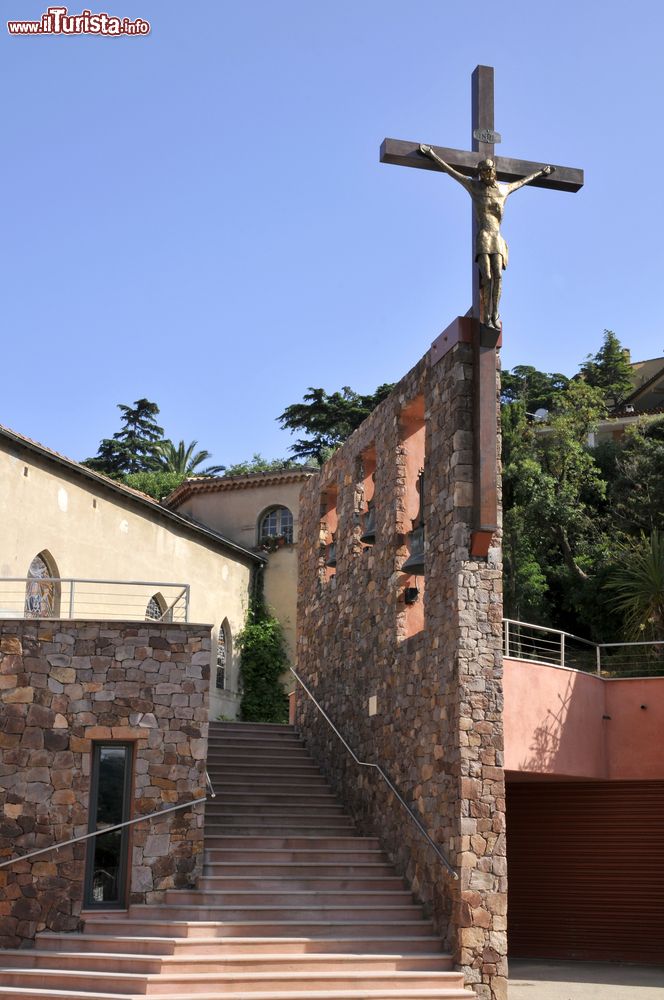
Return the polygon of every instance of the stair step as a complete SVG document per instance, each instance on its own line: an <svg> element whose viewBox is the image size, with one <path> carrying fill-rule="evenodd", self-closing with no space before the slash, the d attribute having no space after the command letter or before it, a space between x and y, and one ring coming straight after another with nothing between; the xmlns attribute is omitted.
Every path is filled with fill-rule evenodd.
<svg viewBox="0 0 664 1000"><path fill-rule="evenodd" d="M272 723L244 722L225 721L213 721L209 723L209 730L210 734L219 732L250 731L285 732L296 734L296 727L290 724Z"/></svg>
<svg viewBox="0 0 664 1000"><path fill-rule="evenodd" d="M301 832L320 832L321 835L329 835L347 828L336 826L325 826L315 827L310 825L297 827L274 826L270 825L263 828L268 833L278 834L289 833L296 835ZM233 833L244 834L248 837L256 834L260 828L256 826L234 826L219 827L215 834L206 839L206 846L214 849L219 839L220 841L226 832L232 831ZM348 827L349 831L354 828Z"/></svg>
<svg viewBox="0 0 664 1000"><path fill-rule="evenodd" d="M121 995L137 993L151 995L183 993L187 996L206 994L223 989L224 994L250 993L268 990L296 993L311 990L375 990L384 984L388 988L458 989L463 981L460 973L445 971L423 972L419 971L359 972L348 971L326 972L281 972L185 973L171 972L160 975L94 970L95 987L107 991L111 988ZM50 968L28 969L15 969L0 966L0 980L4 987L15 987L80 991L89 987L90 972Z"/></svg>
<svg viewBox="0 0 664 1000"><path fill-rule="evenodd" d="M227 921L319 921L323 919L334 921L347 917L357 922L384 920L422 920L421 912L410 903L399 904L349 905L327 904L313 902L309 905L285 904L263 905L256 904L219 906L200 904L140 904L130 907L129 912L132 917L143 917L148 920L152 918L180 920L206 920L223 919Z"/></svg>
<svg viewBox="0 0 664 1000"><path fill-rule="evenodd" d="M331 953L302 955L298 954L269 953L262 955L244 954L240 951L222 958L217 955L162 955L151 952L147 946L142 953L123 952L29 950L27 954L25 949L1 952L1 964L4 969L53 970L60 972L71 970L83 972L119 972L145 975L195 973L219 973L226 975L235 972L246 974L324 972L356 972L451 971L452 958L440 952L409 955L382 953L375 954Z"/></svg>
<svg viewBox="0 0 664 1000"><path fill-rule="evenodd" d="M235 937L231 938L152 936L131 936L85 932L81 934L46 932L40 934L38 941L41 950L66 951L75 946L78 952L102 952L116 954L159 954L163 955L194 954L222 956L249 955L276 955L305 956L319 954L351 955L363 952L369 954L411 955L424 953L441 954L441 940L437 937L364 936L319 938L303 937Z"/></svg>
<svg viewBox="0 0 664 1000"><path fill-rule="evenodd" d="M215 791L217 785L222 785L227 788L236 787L246 787L255 788L258 784L273 788L284 786L322 788L329 792L329 787L320 772L313 768L296 767L292 765L288 770L277 766L270 769L249 767L241 768L237 766L217 765L212 772L208 767L211 778L213 773L215 777Z"/></svg>
<svg viewBox="0 0 664 1000"><path fill-rule="evenodd" d="M475 994L466 990L448 989L423 989L414 987L390 989L386 987L372 989L333 990L329 989L321 990L310 989L297 991L298 1000L473 1000ZM117 1000L118 992L104 993L84 989L68 990L10 987L0 986L0 1000L84 1000ZM293 991L277 990L244 992L233 992L234 1000L292 1000ZM196 993L197 1000L220 1000L220 993ZM183 1000L182 993L159 993L160 1000ZM125 1000L141 1000L145 994L125 995Z"/></svg>
<svg viewBox="0 0 664 1000"><path fill-rule="evenodd" d="M242 851L237 848L226 848L214 852L220 861L228 862L240 860L244 862L294 863L323 862L329 864L340 863L344 864L361 863L385 863L385 855L379 850L374 849L360 850L316 850L303 848L279 849L249 849ZM209 857L209 850L205 857Z"/></svg>
<svg viewBox="0 0 664 1000"><path fill-rule="evenodd" d="M286 863L254 862L234 861L236 862L214 862L214 875L232 875L247 877L268 877L295 878L321 877L326 876L343 879L356 877L387 877L393 874L393 870L389 864L376 862L372 863L353 863L347 864L340 862L329 864L318 862L299 863L295 862Z"/></svg>
<svg viewBox="0 0 664 1000"><path fill-rule="evenodd" d="M180 938L197 937L214 938L281 937L306 936L314 941L330 938L337 940L339 934L376 937L397 936L401 938L420 937L429 938L433 935L431 923L422 919L358 921L351 918L339 920L282 920L277 923L267 920L238 920L234 921L204 920L194 921L190 920L136 919L123 914L109 916L88 917L85 921L85 931L91 933L121 935L133 930L143 935L149 933L159 936L168 935Z"/></svg>
<svg viewBox="0 0 664 1000"><path fill-rule="evenodd" d="M259 876L255 878L243 876L216 875L206 873L199 882L200 890L215 892L224 891L247 890L270 892L277 891L282 887L291 890L316 890L351 891L364 890L375 891L385 889L391 890L404 889L404 880L397 876L386 876L382 878L357 878L349 879L327 876L316 878L308 878L296 879L279 876L275 877Z"/></svg>
<svg viewBox="0 0 664 1000"><path fill-rule="evenodd" d="M409 905L412 901L412 894L403 888L386 890L300 889L282 886L281 888L256 890L252 889L216 889L202 888L189 890L177 889L166 890L164 903L170 906L197 906L227 908L244 907L253 908L256 903L261 910L267 907L340 907L392 906Z"/></svg>
<svg viewBox="0 0 664 1000"><path fill-rule="evenodd" d="M289 734L256 733L238 734L216 734L208 740L208 746L214 749L230 748L268 750L272 749L281 750L292 750L300 754L308 756L305 748L295 735Z"/></svg>
<svg viewBox="0 0 664 1000"><path fill-rule="evenodd" d="M310 823L320 817L322 824L333 822L342 825L351 825L351 820L344 814L341 806L320 806L314 807L313 811L307 810L305 803L299 804L297 809L284 811L284 806L278 803L273 803L274 808L270 810L269 817L271 822L282 818L285 826L306 822ZM213 826L221 820L227 823L229 818L236 818L240 821L252 821L262 816L264 812L263 808L249 809L246 804L242 804L242 808L236 803L228 803L228 805L234 807L234 811L229 814L216 812L210 815L210 823L206 823L206 831L209 824Z"/></svg>
<svg viewBox="0 0 664 1000"><path fill-rule="evenodd" d="M373 990L297 990L298 1000L430 1000L473 1000L476 994L463 990L441 989L430 990L413 988L382 989ZM102 993L85 990L66 990L8 987L0 987L0 999L5 1000L72 1000L117 1000L118 993ZM272 990L268 991L261 990L249 992L233 992L234 1000L291 1000L293 993ZM213 993L196 993L197 1000L218 1000L226 994ZM182 996L177 993L159 993L160 1000L182 1000ZM145 994L124 995L126 1000L142 1000Z"/></svg>
<svg viewBox="0 0 664 1000"><path fill-rule="evenodd" d="M213 815L225 809L243 811L252 810L254 814L263 812L263 808L270 805L281 811L293 809L299 812L315 810L320 810L321 814L333 813L344 814L344 808L330 792L296 791L289 789L266 791L240 789L239 786L231 789L224 786L215 787L216 800L209 800L205 808Z"/></svg>
<svg viewBox="0 0 664 1000"><path fill-rule="evenodd" d="M268 763L299 764L312 764L311 758L305 749L297 743L263 743L255 745L247 743L242 744L224 740L217 743L208 744L208 751L207 758L208 764L223 764L228 760L236 759L240 763L257 765L263 760Z"/></svg>
<svg viewBox="0 0 664 1000"><path fill-rule="evenodd" d="M363 837L353 834L347 834L343 836L335 836L323 838L316 836L255 836L250 838L230 835L222 838L228 848L269 849L295 849L299 848L321 850L380 850L379 838Z"/></svg>

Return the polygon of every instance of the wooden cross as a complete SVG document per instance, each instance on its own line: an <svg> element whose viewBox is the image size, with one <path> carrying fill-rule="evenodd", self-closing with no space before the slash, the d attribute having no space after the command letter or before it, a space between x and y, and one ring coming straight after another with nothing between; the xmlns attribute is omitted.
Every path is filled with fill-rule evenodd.
<svg viewBox="0 0 664 1000"><path fill-rule="evenodd" d="M487 555L491 539L497 527L497 476L496 347L500 345L498 332L481 324L479 269L475 261L474 240L472 241L472 306L467 315L471 318L475 368L474 394L475 458L474 523L471 544L471 555ZM494 159L498 181L514 181L542 169L547 164L494 156L494 146L501 138L494 130L494 67L477 66L472 75L472 141L471 152L436 146L432 147L439 157L465 176L476 176L478 163L485 158ZM441 171L434 161L419 152L420 143L386 138L381 145L380 162ZM583 170L556 165L554 171L531 182L532 186L576 193L583 185Z"/></svg>

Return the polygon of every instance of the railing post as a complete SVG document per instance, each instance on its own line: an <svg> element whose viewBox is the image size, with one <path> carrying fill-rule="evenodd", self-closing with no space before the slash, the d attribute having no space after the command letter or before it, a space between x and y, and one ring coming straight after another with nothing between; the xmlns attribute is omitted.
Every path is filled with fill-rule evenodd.
<svg viewBox="0 0 664 1000"><path fill-rule="evenodd" d="M596 646L596 671L598 675L601 675L601 647L598 643Z"/></svg>
<svg viewBox="0 0 664 1000"><path fill-rule="evenodd" d="M563 667L565 666L565 633L561 631L560 642L560 666Z"/></svg>
<svg viewBox="0 0 664 1000"><path fill-rule="evenodd" d="M72 579L70 582L70 588L69 611L69 620L73 619L74 615L73 613L74 609L75 589L75 581Z"/></svg>
<svg viewBox="0 0 664 1000"><path fill-rule="evenodd" d="M510 652L510 633L509 620L505 618L504 625L504 646L505 650L504 655L509 658Z"/></svg>
<svg viewBox="0 0 664 1000"><path fill-rule="evenodd" d="M190 587L190 585L187 584L185 588L185 617L184 619L185 623L188 623L189 615Z"/></svg>

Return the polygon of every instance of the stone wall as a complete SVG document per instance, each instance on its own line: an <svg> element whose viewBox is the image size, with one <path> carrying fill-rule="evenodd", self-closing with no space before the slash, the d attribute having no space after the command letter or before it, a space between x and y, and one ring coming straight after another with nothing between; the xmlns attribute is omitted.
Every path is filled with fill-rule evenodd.
<svg viewBox="0 0 664 1000"><path fill-rule="evenodd" d="M115 740L134 743L132 818L205 795L210 647L209 626L111 622L3 620L0 629L0 861L87 833L92 742ZM83 900L86 843L81 843L0 869L0 946L15 947L30 941L40 929L76 931ZM202 870L203 805L132 826L130 845L130 902L159 901L167 888L191 886Z"/></svg>
<svg viewBox="0 0 664 1000"><path fill-rule="evenodd" d="M307 743L365 833L375 833L423 902L479 997L506 997L506 867L502 713L501 570L499 537L495 537L487 559L472 558L469 553L473 495L473 356L470 344L459 341L446 354L426 355L303 490L301 507L298 625L298 671L359 758L381 765L459 874L458 882L450 876L405 811L372 770L358 767L301 689L298 693L296 718ZM409 553L407 533L411 526L414 470L422 457L411 453L423 444L425 451L425 575L416 579L399 571ZM376 465L374 502L377 531L374 545L360 543L367 488L365 461ZM336 524L336 568L328 568L330 524ZM405 605L405 587L417 584L420 594L416 605ZM423 414L424 435L412 433L418 413Z"/></svg>

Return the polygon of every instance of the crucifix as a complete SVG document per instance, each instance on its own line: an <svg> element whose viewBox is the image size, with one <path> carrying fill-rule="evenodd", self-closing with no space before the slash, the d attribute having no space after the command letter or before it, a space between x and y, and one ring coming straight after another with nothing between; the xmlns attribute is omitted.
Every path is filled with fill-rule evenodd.
<svg viewBox="0 0 664 1000"><path fill-rule="evenodd" d="M503 270L507 263L507 246L499 231L505 200L514 191L526 184L569 192L579 191L583 184L583 170L497 156L493 152L501 137L494 129L494 71L492 67L477 66L472 75L472 149L465 151L387 138L383 141L380 153L381 162L445 172L459 182L471 196L473 204L472 306L466 315L465 327L458 321L455 335L444 332L432 348L438 359L443 356L445 340L449 349L457 339L471 339L474 352L474 521L471 542L471 555L486 556L497 522L497 471L496 348L500 346L502 329L498 312Z"/></svg>

